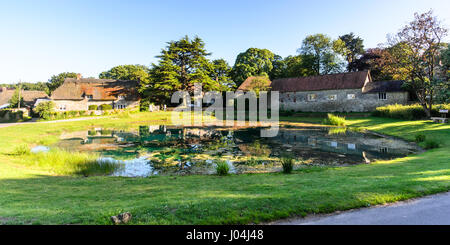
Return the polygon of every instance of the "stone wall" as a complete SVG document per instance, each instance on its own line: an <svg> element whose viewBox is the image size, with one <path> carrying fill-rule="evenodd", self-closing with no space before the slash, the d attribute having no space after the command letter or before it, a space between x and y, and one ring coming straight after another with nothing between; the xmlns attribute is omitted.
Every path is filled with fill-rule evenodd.
<svg viewBox="0 0 450 245"><path fill-rule="evenodd" d="M367 112L372 111L377 107L392 104L407 104L408 100L408 92L386 92L386 100L379 100L379 93L369 93L363 94L361 89L347 89L345 90L332 90L318 91L292 92L280 93L280 110L290 110L308 112ZM314 93L316 97L314 101L309 101L307 96ZM354 95L354 99L349 99L348 95Z"/></svg>
<svg viewBox="0 0 450 245"><path fill-rule="evenodd" d="M112 108L114 109L118 109L117 105L123 105L127 108L133 108L139 106L139 101L115 100L117 101L93 101L86 99L77 101L73 100L53 100L55 103L55 110L58 111L77 111L88 110L88 109L90 105L94 105L99 106L103 104L108 104L114 107ZM65 110L63 109L65 106Z"/></svg>

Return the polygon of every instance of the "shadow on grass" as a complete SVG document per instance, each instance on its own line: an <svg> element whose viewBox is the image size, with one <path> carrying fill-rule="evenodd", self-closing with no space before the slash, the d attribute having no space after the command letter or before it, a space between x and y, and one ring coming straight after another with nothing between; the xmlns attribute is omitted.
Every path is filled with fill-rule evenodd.
<svg viewBox="0 0 450 245"><path fill-rule="evenodd" d="M378 164L331 168L312 171L297 171L289 175L276 173L270 174L233 175L224 177L214 176L191 176L177 177L163 176L148 178L96 177L83 178L75 177L56 177L41 175L14 177L3 176L0 180L0 216L3 223L46 224L110 224L109 217L127 210L133 214L132 224L241 224L256 223L312 213L324 213L392 202L450 190L450 165L447 154L440 154L429 161L431 154L425 153L420 155Z"/></svg>

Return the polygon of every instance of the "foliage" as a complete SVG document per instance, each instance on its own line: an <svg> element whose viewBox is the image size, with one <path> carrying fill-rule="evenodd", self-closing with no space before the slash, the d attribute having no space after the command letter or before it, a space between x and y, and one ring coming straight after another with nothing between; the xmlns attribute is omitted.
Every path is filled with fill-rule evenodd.
<svg viewBox="0 0 450 245"><path fill-rule="evenodd" d="M380 117L394 118L408 120L418 120L427 118L427 114L425 113L424 109L421 105L417 104L411 105L406 105L394 104L376 108L376 109L372 114L373 116ZM439 116L439 109L450 109L450 104L443 104L434 106L432 110L431 115L435 116Z"/></svg>
<svg viewBox="0 0 450 245"><path fill-rule="evenodd" d="M294 164L294 158L286 156L287 157L282 157L280 160L282 165L283 171L283 173L288 174L290 174L292 172Z"/></svg>
<svg viewBox="0 0 450 245"><path fill-rule="evenodd" d="M308 55L313 57L313 70L315 75L324 74L337 73L342 71L342 65L343 65L338 56L338 52L343 45L339 45L339 39L338 43L334 43L331 38L326 35L322 34L317 34L313 35L310 35L305 38L302 43L302 47L298 51L303 55Z"/></svg>
<svg viewBox="0 0 450 245"><path fill-rule="evenodd" d="M442 40L447 34L447 29L443 27L437 18L433 16L432 10L422 14L416 13L414 20L400 30L396 36L389 41L395 45L400 45L404 47L404 51L394 55L394 60L393 64L399 69L404 69L408 75L408 79L406 86L414 91L427 116L430 117L432 108L434 101L434 94L436 90L436 83L439 79L437 71L439 66L439 62L440 54L443 48Z"/></svg>
<svg viewBox="0 0 450 245"><path fill-rule="evenodd" d="M234 65L232 69L232 77L238 88L248 77L255 76L269 76L269 75L274 67L275 55L270 50L264 49L253 48L249 48L244 52L240 53L237 57Z"/></svg>
<svg viewBox="0 0 450 245"><path fill-rule="evenodd" d="M48 81L47 85L49 90L49 92L53 92L55 90L65 82L63 81L67 78L77 78L77 73L71 72L64 72L57 75L53 75Z"/></svg>
<svg viewBox="0 0 450 245"><path fill-rule="evenodd" d="M29 161L33 164L57 174L66 175L79 175L83 176L104 175L110 174L121 166L117 163L108 161L99 161L99 154L89 153L91 154L75 152L71 152L59 149L53 149L48 152L43 152L30 155Z"/></svg>
<svg viewBox="0 0 450 245"><path fill-rule="evenodd" d="M127 80L135 81L142 82L140 81L147 82L149 78L149 68L143 65L121 65L114 67L107 71L100 73L99 76L100 79L106 79Z"/></svg>
<svg viewBox="0 0 450 245"><path fill-rule="evenodd" d="M49 119L51 114L53 111L55 107L55 103L52 101L45 101L40 103L33 109L34 113L38 114L40 118L47 119Z"/></svg>
<svg viewBox="0 0 450 245"><path fill-rule="evenodd" d="M339 53L344 56L347 62L347 71L349 72L356 71L356 70L352 64L364 53L364 49L363 40L359 37L355 37L354 33L350 33L339 37L339 38L334 44L334 49Z"/></svg>
<svg viewBox="0 0 450 245"><path fill-rule="evenodd" d="M34 83L30 82L18 82L20 83L12 84L0 84L0 87L4 87L12 89L16 89L20 87L21 88L26 91L28 90L43 91L48 94L49 94L49 90L46 82L38 82Z"/></svg>
<svg viewBox="0 0 450 245"><path fill-rule="evenodd" d="M113 110L111 109L113 109L111 104L102 104L97 108L103 111Z"/></svg>
<svg viewBox="0 0 450 245"><path fill-rule="evenodd" d="M24 100L22 95L22 91L23 91L21 87L17 87L13 95L10 99L9 101L11 109L12 108L19 108L19 106L22 107L24 106Z"/></svg>
<svg viewBox="0 0 450 245"><path fill-rule="evenodd" d="M97 110L98 108L98 106L96 105L89 105L88 108L88 110Z"/></svg>
<svg viewBox="0 0 450 245"><path fill-rule="evenodd" d="M204 42L198 36L191 40L187 35L185 37L177 41L173 41L169 42L166 48L161 51L158 64L153 64L150 72L149 81L145 82L141 82L140 92L147 98L157 103L164 104L169 104L172 93L176 91L186 91L193 92L195 83L202 83L204 91L217 91L222 88L216 81L211 78L211 64L207 58L211 54L206 51Z"/></svg>
<svg viewBox="0 0 450 245"><path fill-rule="evenodd" d="M30 149L28 145L26 144L21 144L16 146L11 154L14 155L20 155L18 156L26 155L30 153Z"/></svg>
<svg viewBox="0 0 450 245"><path fill-rule="evenodd" d="M426 149L430 149L439 148L440 144L439 146L439 143L434 140L433 140L429 139L431 140L426 140L424 144L424 148Z"/></svg>
<svg viewBox="0 0 450 245"><path fill-rule="evenodd" d="M427 137L423 134L416 134L415 137L415 142L420 143L420 142L424 142L426 138Z"/></svg>
<svg viewBox="0 0 450 245"><path fill-rule="evenodd" d="M217 175L222 176L228 175L230 168L230 167L226 161L219 161L217 162L216 163L216 171Z"/></svg>
<svg viewBox="0 0 450 245"><path fill-rule="evenodd" d="M323 123L329 125L342 126L346 126L347 123L345 117L338 116L331 114L327 114L327 118L323 121Z"/></svg>
<svg viewBox="0 0 450 245"><path fill-rule="evenodd" d="M224 59L216 59L211 62L211 66L212 70L210 73L212 78L220 87L219 91L228 91L232 89L236 86L234 82L231 77L231 71L232 69Z"/></svg>
<svg viewBox="0 0 450 245"><path fill-rule="evenodd" d="M269 91L270 89L271 82L268 77L260 76L258 76L251 80L250 85L251 90L255 92L258 97L260 95L258 94L262 91Z"/></svg>

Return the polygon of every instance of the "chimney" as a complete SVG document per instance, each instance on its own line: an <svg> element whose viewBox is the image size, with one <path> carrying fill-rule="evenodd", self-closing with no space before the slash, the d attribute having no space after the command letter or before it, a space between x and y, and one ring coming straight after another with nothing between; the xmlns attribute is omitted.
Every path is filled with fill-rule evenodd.
<svg viewBox="0 0 450 245"><path fill-rule="evenodd" d="M79 80L83 77L82 76L79 72L77 75L77 80Z"/></svg>

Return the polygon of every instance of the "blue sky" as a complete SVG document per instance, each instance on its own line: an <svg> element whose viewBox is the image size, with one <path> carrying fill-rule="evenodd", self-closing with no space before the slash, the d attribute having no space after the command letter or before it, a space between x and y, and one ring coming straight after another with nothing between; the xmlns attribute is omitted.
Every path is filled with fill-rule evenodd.
<svg viewBox="0 0 450 245"><path fill-rule="evenodd" d="M421 1L417 0L338 1L324 0L309 1L293 0L264 1L240 0L216 1L134 0L124 1L114 0L42 1L0 0L0 83L12 83L20 80L29 82L46 81L51 75L67 71L79 72L85 77L91 76L97 77L99 73L117 65L126 64L139 64L148 65L157 61L156 56L168 41L178 39L186 34L190 36L198 35L205 41L207 50L213 54L210 58L224 58L232 65L237 54L251 47L266 48L284 57L295 54L305 36L310 34L324 33L334 38L352 31L364 39L366 47L375 47L380 43L385 42L387 33L394 33L413 18L414 12L424 12L430 9L441 19L446 27L450 27L450 1L446 0Z"/></svg>

